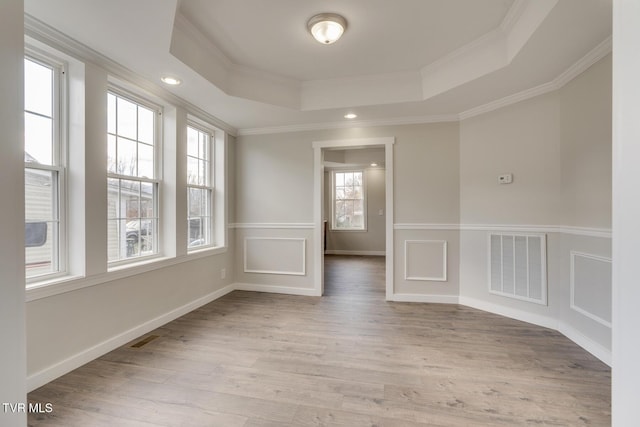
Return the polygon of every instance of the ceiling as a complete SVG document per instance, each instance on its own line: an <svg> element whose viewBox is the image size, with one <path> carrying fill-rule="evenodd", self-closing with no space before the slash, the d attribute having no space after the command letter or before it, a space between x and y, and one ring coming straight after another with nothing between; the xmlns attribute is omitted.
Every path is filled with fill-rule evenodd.
<svg viewBox="0 0 640 427"><path fill-rule="evenodd" d="M135 0L24 0L26 13L160 86L159 77L168 73L182 79L183 85L166 89L223 121L231 132L250 133L361 125L455 120L503 99L514 99L539 87L556 87L568 70L590 65L584 58L596 59L610 51L612 0L338 0ZM320 12L341 13L349 23L343 38L333 45L319 45L306 30L306 20ZM342 117L352 111L359 117L350 123Z"/></svg>

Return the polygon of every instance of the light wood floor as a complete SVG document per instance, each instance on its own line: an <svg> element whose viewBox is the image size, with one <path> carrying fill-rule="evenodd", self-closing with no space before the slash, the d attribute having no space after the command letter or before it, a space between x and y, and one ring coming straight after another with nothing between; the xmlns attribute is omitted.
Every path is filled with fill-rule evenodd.
<svg viewBox="0 0 640 427"><path fill-rule="evenodd" d="M130 343L28 394L30 402L52 402L55 412L47 415L29 415L29 426L112 426L245 426L495 426L542 425L565 426L610 426L610 369L557 332L457 305L390 303L384 301L384 259L380 257L331 257L326 258L326 297L317 298L236 291L146 335L158 337L137 349Z"/></svg>

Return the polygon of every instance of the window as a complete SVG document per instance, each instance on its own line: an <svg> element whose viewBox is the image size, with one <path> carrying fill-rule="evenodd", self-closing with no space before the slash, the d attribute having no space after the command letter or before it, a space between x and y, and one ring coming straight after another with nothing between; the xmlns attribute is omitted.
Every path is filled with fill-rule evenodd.
<svg viewBox="0 0 640 427"><path fill-rule="evenodd" d="M332 228L336 230L366 230L365 195L365 188L364 175L363 171L333 171L333 205Z"/></svg>
<svg viewBox="0 0 640 427"><path fill-rule="evenodd" d="M111 90L108 94L108 119L107 123L108 139L108 217L108 262L114 262L158 254L158 225L158 190L159 186L158 171L158 135L156 117L160 113L159 109L142 103L134 98Z"/></svg>
<svg viewBox="0 0 640 427"><path fill-rule="evenodd" d="M61 107L61 79L63 72L61 65L27 55L24 61L25 141L25 245L26 277L31 280L64 272L66 268L64 257L65 251L63 204L65 189L64 183L65 167L62 144Z"/></svg>
<svg viewBox="0 0 640 427"><path fill-rule="evenodd" d="M214 188L213 171L213 163L212 137L210 133L190 125L187 129L187 172L188 222L188 249L195 249L213 244L213 192Z"/></svg>

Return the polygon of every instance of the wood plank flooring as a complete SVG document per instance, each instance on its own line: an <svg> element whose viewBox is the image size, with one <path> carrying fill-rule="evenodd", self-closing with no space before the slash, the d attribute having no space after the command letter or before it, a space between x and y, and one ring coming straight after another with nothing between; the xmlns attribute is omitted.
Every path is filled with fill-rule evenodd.
<svg viewBox="0 0 640 427"><path fill-rule="evenodd" d="M391 303L384 302L384 257L326 257L326 297L318 298L237 291L192 312L30 393L29 402L53 403L53 414L29 414L28 426L172 426L273 427L302 426L507 426L530 425L574 426L610 426L610 369L557 332L458 305ZM131 346L150 335L159 336L138 348Z"/></svg>

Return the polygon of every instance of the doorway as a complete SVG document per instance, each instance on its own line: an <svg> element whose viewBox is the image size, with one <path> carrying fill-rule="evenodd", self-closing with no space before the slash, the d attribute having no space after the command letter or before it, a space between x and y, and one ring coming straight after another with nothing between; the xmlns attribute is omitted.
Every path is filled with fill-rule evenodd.
<svg viewBox="0 0 640 427"><path fill-rule="evenodd" d="M330 159L333 154L326 154L333 151L363 149L381 149L384 155L384 237L385 271L384 275L385 291L385 297L388 301L393 297L393 220L394 216L393 207L393 145L396 139L392 137L372 138L324 141L313 142L314 156L314 246L313 250L314 266L314 284L315 294L324 295L324 276L325 230L330 226L329 221L334 221L325 210L327 193L325 186L325 158ZM353 218L348 218L349 225L357 224L357 219L352 223Z"/></svg>

